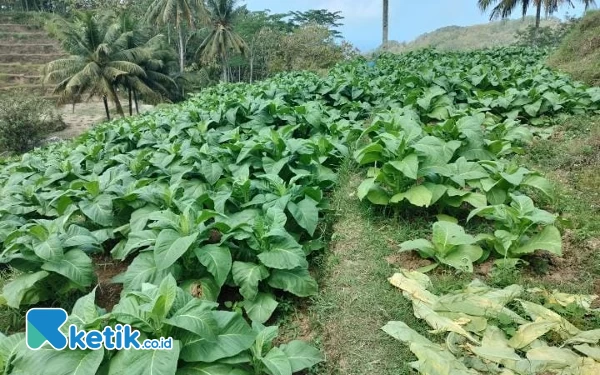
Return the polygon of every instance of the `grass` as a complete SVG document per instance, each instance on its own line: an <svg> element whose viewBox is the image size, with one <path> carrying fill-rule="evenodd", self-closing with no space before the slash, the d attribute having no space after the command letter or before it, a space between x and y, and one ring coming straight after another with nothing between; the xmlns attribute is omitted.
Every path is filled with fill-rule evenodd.
<svg viewBox="0 0 600 375"><path fill-rule="evenodd" d="M590 11L575 27L565 38L558 49L552 54L548 60L549 65L572 75L575 79L583 81L591 85L600 85L600 11Z"/></svg>
<svg viewBox="0 0 600 375"><path fill-rule="evenodd" d="M393 274L395 268L386 259L397 251L387 240L392 233L401 237L409 237L413 231L412 226L379 221L366 205L360 203L354 193L361 177L352 166L348 165L340 173L340 186L332 196L331 241L329 248L316 262L317 277L321 290L319 296L313 300L309 307L292 319L291 327L308 325L292 322L308 320L314 341L322 347L327 355L327 361L313 372L320 374L409 374L411 371L406 362L412 357L409 351L379 329L389 320L403 320L425 331L425 327L412 316L410 305L388 282L387 278ZM419 229L426 223L415 223L414 227Z"/></svg>

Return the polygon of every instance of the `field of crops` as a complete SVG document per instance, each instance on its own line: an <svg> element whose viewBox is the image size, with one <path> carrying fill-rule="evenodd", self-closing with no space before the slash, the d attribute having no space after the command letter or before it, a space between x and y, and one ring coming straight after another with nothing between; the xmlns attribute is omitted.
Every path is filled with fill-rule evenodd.
<svg viewBox="0 0 600 375"><path fill-rule="evenodd" d="M384 214L409 215L426 214L434 218L432 238L415 238L401 245L401 251L413 251L436 262L425 271L444 266L470 273L475 263L495 258L497 265L515 267L523 256L542 250L561 256L561 234L554 224L558 216L540 208L536 201L552 194L552 186L542 175L512 160L534 137L548 135L553 116L559 113L580 114L600 112L600 88L587 88L542 65L543 52L521 49L501 49L482 52L458 53L421 52L380 58L373 69L362 59L336 67L325 78L309 73L286 74L261 83L217 86L183 103L148 114L101 125L72 143L53 145L0 166L0 262L10 265L12 279L4 285L1 300L8 308L23 311L32 306L65 307L71 314L68 322L81 328L102 330L107 325L130 324L150 338L173 336L177 343L172 351L27 350L22 332L0 338L0 365L7 374L33 374L46 367L48 374L293 374L323 361L323 353L308 343L296 340L279 345L277 327L269 326L282 298L314 296L319 287L309 271L313 254L327 250L327 231L322 219L329 213L328 193L336 186L340 166L351 161L363 167L364 177L355 195L369 204L383 207ZM96 296L104 292L97 286L98 258L121 260L127 269L112 280L124 288L113 304ZM465 233L467 222L478 228L478 233Z"/></svg>

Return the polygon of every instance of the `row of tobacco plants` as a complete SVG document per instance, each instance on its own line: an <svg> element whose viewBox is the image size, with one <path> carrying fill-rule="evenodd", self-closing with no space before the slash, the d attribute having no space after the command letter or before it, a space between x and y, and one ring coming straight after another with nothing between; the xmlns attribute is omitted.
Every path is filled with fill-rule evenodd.
<svg viewBox="0 0 600 375"><path fill-rule="evenodd" d="M482 52L442 54L430 51L381 58L373 69L360 59L334 68L326 78L307 73L286 74L258 84L222 85L204 92L179 105L168 107L144 116L119 120L98 127L71 143L55 145L24 155L18 162L6 162L0 169L0 262L10 265L13 278L2 289L2 302L13 309L48 305L67 296L84 294L71 309L72 323L91 330L127 322L150 338L175 337L174 349L166 352L82 351L26 350L22 333L0 338L0 364L8 374L31 374L43 358L46 368L64 369L68 363L86 367L80 373L119 374L123 373L198 374L290 374L310 367L323 359L318 350L298 340L274 347L278 327L268 326L283 294L305 297L317 294L317 285L309 272L309 256L325 247L318 221L328 209L327 192L335 186L338 167L350 157L369 167L358 196L403 212L412 206L437 208L443 220L434 225L434 241L417 240L403 246L462 270L496 250L506 260L537 249L560 251L560 236L552 224L554 216L539 209L523 192L530 187L549 194L549 183L534 172L510 163L509 156L533 136L528 124L545 125L544 116L562 112L576 113L600 109L600 89L588 89L542 66L543 52L521 49L504 49ZM100 254L127 263L127 270L112 281L124 285L121 299L111 312L95 305L96 276L92 257ZM457 223L468 216L491 218L499 229L477 237L467 235Z"/></svg>

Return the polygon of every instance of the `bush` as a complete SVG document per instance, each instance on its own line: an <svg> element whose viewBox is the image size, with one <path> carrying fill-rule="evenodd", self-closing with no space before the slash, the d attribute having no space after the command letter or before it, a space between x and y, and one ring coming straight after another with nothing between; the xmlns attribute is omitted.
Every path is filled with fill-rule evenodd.
<svg viewBox="0 0 600 375"><path fill-rule="evenodd" d="M551 47L553 48L558 46L569 32L575 27L579 19L574 18L570 18L566 21L556 26L542 26L536 29L535 25L530 25L523 30L517 31L515 45L529 47L542 47L540 48Z"/></svg>
<svg viewBox="0 0 600 375"><path fill-rule="evenodd" d="M44 99L30 95L22 91L12 91L9 93L3 93L0 97L0 151L22 153L30 150L39 145L42 140L51 132L65 127L61 117L56 112L54 107L51 103Z"/></svg>

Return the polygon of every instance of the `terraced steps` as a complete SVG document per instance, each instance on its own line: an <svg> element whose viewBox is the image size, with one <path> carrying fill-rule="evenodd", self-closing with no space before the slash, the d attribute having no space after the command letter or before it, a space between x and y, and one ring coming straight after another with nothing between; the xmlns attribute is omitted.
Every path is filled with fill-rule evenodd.
<svg viewBox="0 0 600 375"><path fill-rule="evenodd" d="M60 53L61 51L59 46L55 44L51 43L40 43L36 44L30 43L2 43L0 46L0 53L21 54L45 54Z"/></svg>
<svg viewBox="0 0 600 375"><path fill-rule="evenodd" d="M36 75L41 73L44 64L20 63L0 63L0 74L13 74Z"/></svg>
<svg viewBox="0 0 600 375"><path fill-rule="evenodd" d="M0 73L0 83L5 86L19 85L28 84L40 83L42 79L42 75L15 74L8 74Z"/></svg>
<svg viewBox="0 0 600 375"><path fill-rule="evenodd" d="M68 56L63 53L54 53L42 54L44 53L36 54L11 54L13 53L5 54L0 54L0 63L10 63L22 61L26 61L30 63L34 63L43 64L57 59L63 57Z"/></svg>

